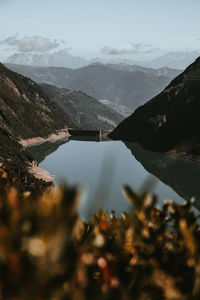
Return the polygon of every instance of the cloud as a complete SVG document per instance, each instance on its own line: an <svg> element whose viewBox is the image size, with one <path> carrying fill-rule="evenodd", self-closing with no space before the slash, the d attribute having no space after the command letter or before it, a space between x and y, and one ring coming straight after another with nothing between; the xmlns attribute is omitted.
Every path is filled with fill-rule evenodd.
<svg viewBox="0 0 200 300"><path fill-rule="evenodd" d="M34 52L43 53L48 52L54 49L56 49L60 46L65 43L64 41L55 39L53 40L39 36L35 35L36 36L25 36L21 38L18 38L19 33L15 34L17 35L11 36L3 40L0 40L0 45L9 47L10 49L14 49L19 52L23 53L30 52Z"/></svg>
<svg viewBox="0 0 200 300"><path fill-rule="evenodd" d="M103 54L110 55L114 55L131 54L141 54L139 53L149 54L155 51L159 50L159 48L153 48L149 45L147 45L139 43L129 43L115 47L111 47L107 46L102 48L101 51Z"/></svg>

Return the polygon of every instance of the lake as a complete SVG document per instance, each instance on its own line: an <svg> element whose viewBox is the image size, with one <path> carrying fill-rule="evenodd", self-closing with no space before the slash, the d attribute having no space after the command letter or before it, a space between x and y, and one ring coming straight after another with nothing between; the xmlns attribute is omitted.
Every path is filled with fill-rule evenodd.
<svg viewBox="0 0 200 300"><path fill-rule="evenodd" d="M54 182L59 183L64 181L71 185L78 185L81 189L82 193L80 207L80 214L82 218L87 219L100 208L109 212L115 210L118 217L122 211L127 211L131 209L131 205L124 197L122 191L122 186L126 184L130 185L136 192L141 193L145 191L149 191L159 196L159 205L161 205L165 199L170 199L182 203L192 197L194 192L194 196L198 197L200 196L198 179L194 182L194 177L200 175L200 164L179 159L163 154L145 150L137 144L129 143L124 143L120 141L104 141L98 142L91 139L86 137L81 140L75 140L63 141L52 143L46 143L28 149L39 163L39 167L46 169L55 177ZM198 200L196 207L198 207Z"/></svg>

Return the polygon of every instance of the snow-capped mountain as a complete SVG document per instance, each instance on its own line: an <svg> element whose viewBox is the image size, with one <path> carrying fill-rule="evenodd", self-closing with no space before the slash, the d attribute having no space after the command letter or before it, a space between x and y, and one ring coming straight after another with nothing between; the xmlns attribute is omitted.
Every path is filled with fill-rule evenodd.
<svg viewBox="0 0 200 300"><path fill-rule="evenodd" d="M8 57L6 61L7 63L11 63L24 65L37 66L44 66L48 67L49 66L58 67L75 68L79 68L84 66L88 64L87 60L83 58L79 57L72 56L66 49L64 49L51 53L46 54L25 53L16 53Z"/></svg>

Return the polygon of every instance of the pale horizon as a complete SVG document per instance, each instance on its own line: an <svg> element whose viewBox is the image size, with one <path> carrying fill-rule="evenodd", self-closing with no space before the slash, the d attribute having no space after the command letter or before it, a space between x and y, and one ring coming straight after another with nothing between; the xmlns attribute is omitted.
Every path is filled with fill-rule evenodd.
<svg viewBox="0 0 200 300"><path fill-rule="evenodd" d="M200 21L199 17L200 5L200 1L194 0L169 0L166 2L158 0L145 1L127 0L123 1L117 0L106 0L96 1L88 0L84 1L79 0L71 1L58 0L60 1L44 0L42 2L38 0L33 1L21 0L0 0L0 23L3 31L0 35L0 59L4 60L10 55L17 53L48 53L62 49L67 49L71 55L92 58L98 56L104 57L108 56L113 57L121 57L135 59L146 59L158 56L164 53L174 51L188 52L191 51L200 51ZM41 44L48 47L41 48ZM23 45L30 45L29 49ZM31 50L31 44L34 46ZM39 48L35 47L36 43Z"/></svg>

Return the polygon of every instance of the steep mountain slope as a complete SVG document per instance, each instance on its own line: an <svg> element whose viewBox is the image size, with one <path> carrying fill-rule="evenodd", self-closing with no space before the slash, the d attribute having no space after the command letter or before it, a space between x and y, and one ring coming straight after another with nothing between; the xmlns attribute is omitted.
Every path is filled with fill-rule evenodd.
<svg viewBox="0 0 200 300"><path fill-rule="evenodd" d="M114 103L110 101L105 99L101 99L100 101L99 99L99 102L111 108L112 109L125 117L129 117L127 116L131 115L132 111L128 108L120 104Z"/></svg>
<svg viewBox="0 0 200 300"><path fill-rule="evenodd" d="M144 105L138 108L131 116L126 119L112 132L110 136L115 139L120 139L128 141L136 141L141 143L144 147L160 151L165 151L174 148L178 151L181 151L190 154L200 154L200 120L199 116L200 112L200 58L199 58L180 75L174 80L170 84L164 91Z"/></svg>
<svg viewBox="0 0 200 300"><path fill-rule="evenodd" d="M53 131L66 127L67 125L74 126L70 119L55 103L51 101L37 84L31 80L9 70L0 63L0 128L3 128L17 137L22 138L28 138L36 136L46 136Z"/></svg>
<svg viewBox="0 0 200 300"><path fill-rule="evenodd" d="M106 65L98 63L74 70L63 68L35 68L27 66L13 65L7 65L12 69L19 73L29 77L39 83L45 83L72 90L80 90L89 95L99 100L108 100L113 103L122 105L128 108L132 111L162 90L180 71L176 70L163 69L161 70L155 70L134 66L112 65Z"/></svg>
<svg viewBox="0 0 200 300"><path fill-rule="evenodd" d="M19 193L24 193L24 191L30 192L30 198L34 197L35 194L38 195L44 191L44 188L50 184L40 180L36 179L29 171L28 173L28 168L33 160L34 159L31 154L24 150L15 137L10 135L6 130L0 128L0 182L6 189L11 186L17 187Z"/></svg>
<svg viewBox="0 0 200 300"><path fill-rule="evenodd" d="M45 84L42 84L41 86L45 93L62 108L73 121L76 127L83 129L101 129L103 130L108 129L112 129L118 125L123 119L124 117L116 112L110 108L102 104L97 100L91 97L80 91L72 91L65 89L57 88L57 87Z"/></svg>
<svg viewBox="0 0 200 300"><path fill-rule="evenodd" d="M0 172L2 172L1 168L5 168L9 182L16 185L18 181L18 188L20 189L25 186L30 190L33 189L37 185L41 185L41 181L35 179L32 175L27 172L27 168L33 159L22 147L19 143L19 139L23 139L40 136L45 137L51 133L68 126L73 126L73 124L69 118L60 108L56 103L52 102L39 86L30 79L24 77L7 69L4 65L0 64Z"/></svg>

